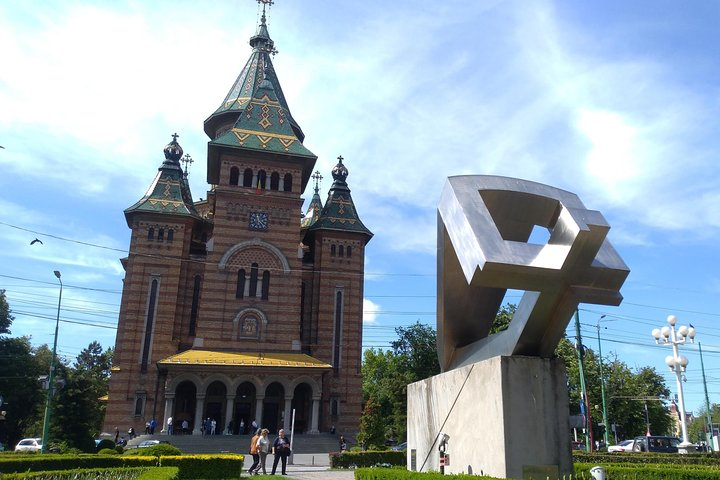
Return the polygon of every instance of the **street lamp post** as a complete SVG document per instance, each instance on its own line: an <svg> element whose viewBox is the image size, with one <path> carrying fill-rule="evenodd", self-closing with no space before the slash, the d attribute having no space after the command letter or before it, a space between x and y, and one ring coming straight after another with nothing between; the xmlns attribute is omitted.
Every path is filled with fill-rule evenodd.
<svg viewBox="0 0 720 480"><path fill-rule="evenodd" d="M52 354L48 379L48 387L43 425L42 448L41 452L46 453L48 447L49 431L52 403L51 405L54 388L55 362L56 355L58 334L61 302L63 286L60 271L55 270L54 273L60 283L60 288L57 313L55 330Z"/></svg>
<svg viewBox="0 0 720 480"><path fill-rule="evenodd" d="M607 412L607 407L605 391L605 382L603 368L603 364L600 335L600 322L606 315L602 315L598 320L597 324L598 352L601 386L601 392L602 410L604 429L604 440L606 448L609 446L608 417Z"/></svg>
<svg viewBox="0 0 720 480"><path fill-rule="evenodd" d="M688 439L682 381L682 374L686 369L688 362L687 357L680 355L678 346L685 343L688 339L693 344L696 332L694 327L689 327L682 325L676 329L677 318L673 315L667 316L667 322L670 326L665 326L661 328L656 328L652 330L652 335L657 343L671 346L673 350L673 355L666 356L665 361L670 370L675 372L680 405L680 415L682 434L682 441L678 447L679 453L688 453L689 449L692 445Z"/></svg>

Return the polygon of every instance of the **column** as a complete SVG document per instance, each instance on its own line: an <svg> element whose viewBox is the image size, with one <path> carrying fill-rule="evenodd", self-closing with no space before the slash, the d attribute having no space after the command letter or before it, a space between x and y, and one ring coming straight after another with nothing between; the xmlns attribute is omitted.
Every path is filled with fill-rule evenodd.
<svg viewBox="0 0 720 480"><path fill-rule="evenodd" d="M260 427L266 427L262 423L263 411L264 395L256 395L255 419L257 423Z"/></svg>
<svg viewBox="0 0 720 480"><path fill-rule="evenodd" d="M319 411L321 396L313 396L311 423L311 427L309 433L312 434L319 434Z"/></svg>
<svg viewBox="0 0 720 480"><path fill-rule="evenodd" d="M285 399L284 416L284 420L283 429L289 434L290 427L291 423L292 411L292 397L287 397L286 395Z"/></svg>
<svg viewBox="0 0 720 480"><path fill-rule="evenodd" d="M227 433L227 427L229 423L233 420L235 395L231 396L227 396L226 403L225 426L218 426L222 428L223 432Z"/></svg>
<svg viewBox="0 0 720 480"><path fill-rule="evenodd" d="M197 435L201 433L200 427L201 427L203 419L202 415L203 415L205 395L206 394L202 393L196 395L196 409L194 421L192 434Z"/></svg>
<svg viewBox="0 0 720 480"><path fill-rule="evenodd" d="M161 433L167 433L167 422L169 418L173 415L175 393L165 393L165 409L164 411L163 422L161 426Z"/></svg>

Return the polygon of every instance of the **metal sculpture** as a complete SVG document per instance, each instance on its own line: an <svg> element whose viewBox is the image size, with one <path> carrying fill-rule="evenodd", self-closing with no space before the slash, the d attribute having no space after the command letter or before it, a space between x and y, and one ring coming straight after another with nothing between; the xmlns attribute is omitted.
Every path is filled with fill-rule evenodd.
<svg viewBox="0 0 720 480"><path fill-rule="evenodd" d="M628 268L606 237L610 227L600 212L587 209L575 194L549 186L515 178L476 175L450 177L445 185L438 209L438 245L437 346L441 369L445 371L500 355L518 355L551 357L579 303L619 305L623 299L619 291L629 273ZM488 336L508 288L525 291L507 330ZM528 243L535 225L547 228L550 234L546 245Z"/></svg>

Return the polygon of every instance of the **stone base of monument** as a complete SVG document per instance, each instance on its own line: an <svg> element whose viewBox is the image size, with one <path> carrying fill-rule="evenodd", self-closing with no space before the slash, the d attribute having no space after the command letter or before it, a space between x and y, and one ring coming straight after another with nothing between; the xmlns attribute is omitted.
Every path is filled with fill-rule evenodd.
<svg viewBox="0 0 720 480"><path fill-rule="evenodd" d="M572 473L572 461L567 388L564 363L558 359L545 359L534 357L507 356L496 357L446 372L422 381L408 385L408 469L416 471L441 471L439 446L441 432L449 436L445 451L447 457L442 461L445 473L463 473L482 474L500 478L522 479L527 478L561 478Z"/></svg>

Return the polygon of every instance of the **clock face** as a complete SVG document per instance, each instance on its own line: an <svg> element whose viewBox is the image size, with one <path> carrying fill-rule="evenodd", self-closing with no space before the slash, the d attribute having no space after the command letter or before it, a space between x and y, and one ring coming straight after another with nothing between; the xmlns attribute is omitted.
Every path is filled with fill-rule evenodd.
<svg viewBox="0 0 720 480"><path fill-rule="evenodd" d="M249 219L249 228L255 230L267 230L268 226L268 214L265 212L250 212Z"/></svg>

